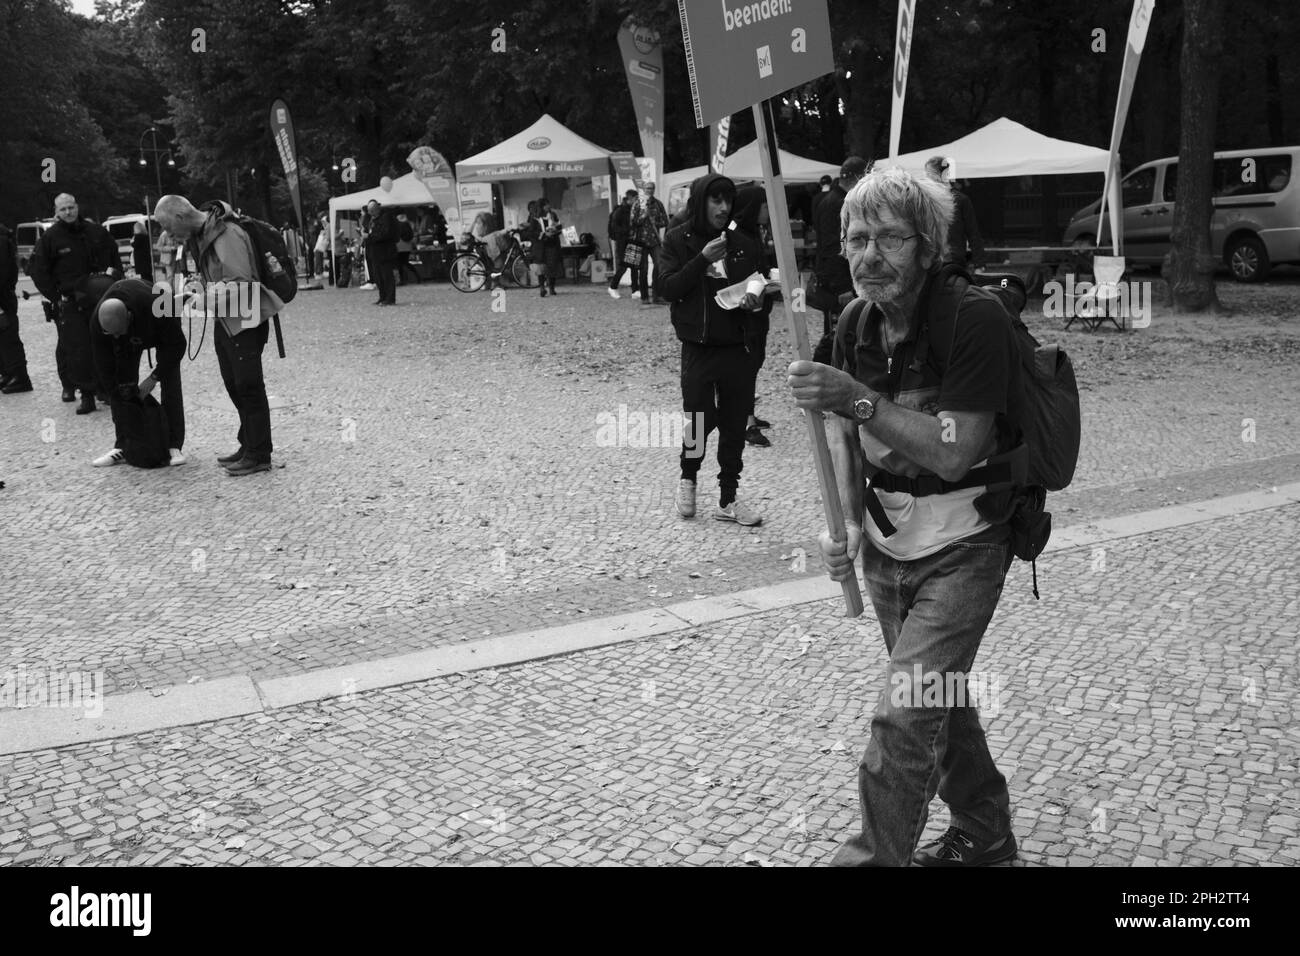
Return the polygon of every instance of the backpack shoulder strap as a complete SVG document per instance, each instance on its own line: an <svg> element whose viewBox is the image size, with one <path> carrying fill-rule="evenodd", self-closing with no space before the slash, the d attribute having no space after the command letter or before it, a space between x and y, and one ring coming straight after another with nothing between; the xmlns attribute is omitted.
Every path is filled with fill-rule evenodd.
<svg viewBox="0 0 1300 956"><path fill-rule="evenodd" d="M957 313L968 289L974 284L969 275L962 266L951 263L942 267L934 279L927 307L921 317L921 322L914 359L908 369L913 372L919 372L930 358L930 319L932 315L951 321L954 339L955 335ZM951 342L947 354L951 356Z"/></svg>

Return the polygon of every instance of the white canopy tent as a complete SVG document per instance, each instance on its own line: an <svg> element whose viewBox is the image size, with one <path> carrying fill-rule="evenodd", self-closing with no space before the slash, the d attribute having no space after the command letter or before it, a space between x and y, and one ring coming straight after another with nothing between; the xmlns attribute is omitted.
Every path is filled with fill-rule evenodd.
<svg viewBox="0 0 1300 956"><path fill-rule="evenodd" d="M823 175L830 175L834 179L838 178L839 166L804 157L779 149L782 177L787 185L819 182ZM725 175L738 182L751 180L762 181L763 177L758 141L754 141L742 147L726 157L725 166ZM708 166L698 166L663 174L660 178L661 191L666 207L672 199L674 189L687 185L708 172Z"/></svg>
<svg viewBox="0 0 1300 956"><path fill-rule="evenodd" d="M898 166L913 171L923 171L926 160L938 154L955 161L954 178L966 179L1086 173L1104 174L1109 156L1108 150L1044 136L1008 118L1002 117L975 131L949 143L878 161L880 166Z"/></svg>
<svg viewBox="0 0 1300 956"><path fill-rule="evenodd" d="M391 190L385 190L380 186L343 196L331 198L329 202L329 224L331 243L337 234L337 221L339 212L344 211L360 210L373 200L386 207L418 206L433 205L436 201L414 171L393 180Z"/></svg>
<svg viewBox="0 0 1300 956"><path fill-rule="evenodd" d="M457 184L500 183L501 200L506 216L505 227L524 218L527 202L541 194L544 179L561 179L578 181L565 191L563 205L554 202L564 224L576 227L579 232L603 233L612 204L607 182L612 186L611 151L578 136L549 114L543 114L534 124L495 146L455 164Z"/></svg>

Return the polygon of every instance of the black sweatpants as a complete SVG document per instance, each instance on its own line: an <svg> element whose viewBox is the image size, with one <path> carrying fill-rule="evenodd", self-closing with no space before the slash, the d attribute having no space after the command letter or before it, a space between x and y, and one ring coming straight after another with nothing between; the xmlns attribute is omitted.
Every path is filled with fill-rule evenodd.
<svg viewBox="0 0 1300 956"><path fill-rule="evenodd" d="M683 341L681 375L683 410L687 416L680 462L682 478L696 480L707 450L707 436L716 428L719 432L717 457L719 465L720 503L724 505L734 500L743 466L742 456L745 445L745 425L753 405L754 389L758 368L752 353L743 346L707 346ZM702 426L703 434L697 434L698 426Z"/></svg>
<svg viewBox="0 0 1300 956"><path fill-rule="evenodd" d="M260 462L270 462L272 453L271 420L262 367L262 352L268 340L270 321L265 322L253 329L246 329L233 336L227 332L222 321L217 319L214 338L221 376L229 396L239 415L240 423L238 441L245 457Z"/></svg>
<svg viewBox="0 0 1300 956"><path fill-rule="evenodd" d="M56 350L56 364L58 360L58 350L63 350L64 363L58 372L65 388L75 387L93 395L97 387L97 381L94 373L89 323L89 313L81 308L71 299L64 299L60 304L60 316L56 323L58 338Z"/></svg>

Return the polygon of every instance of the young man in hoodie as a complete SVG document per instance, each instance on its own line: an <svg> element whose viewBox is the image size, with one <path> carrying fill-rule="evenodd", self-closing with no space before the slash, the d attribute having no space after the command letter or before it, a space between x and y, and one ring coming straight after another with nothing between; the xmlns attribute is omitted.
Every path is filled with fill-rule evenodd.
<svg viewBox="0 0 1300 956"><path fill-rule="evenodd" d="M705 453L708 434L717 428L720 496L713 517L747 526L760 525L761 517L736 499L745 443L746 421L752 409L757 368L752 356L760 334L755 313L763 306L761 297L749 294L734 311L719 307L714 294L758 272L767 275L758 241L738 230L728 231L736 190L731 179L710 173L692 183L688 221L668 231L663 244L657 288L659 296L669 301L672 324L682 345L681 383L686 425L680 461L681 473L676 503L680 515L693 518L696 510L696 481Z"/></svg>

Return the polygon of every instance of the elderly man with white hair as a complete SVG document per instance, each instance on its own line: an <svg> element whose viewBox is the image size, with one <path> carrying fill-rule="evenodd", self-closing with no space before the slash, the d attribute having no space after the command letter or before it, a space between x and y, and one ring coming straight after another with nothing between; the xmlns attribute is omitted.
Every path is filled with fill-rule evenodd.
<svg viewBox="0 0 1300 956"><path fill-rule="evenodd" d="M1005 861L1016 855L1006 781L994 764L966 680L998 602L1012 555L1007 524L1011 486L1023 477L1021 357L1011 318L997 300L941 267L954 206L949 187L895 168L869 172L845 199L841 215L842 239L858 299L845 310L838 323L832 365L797 360L789 367L789 381L801 409L835 412L841 425L827 430L847 528L847 542L821 535L821 550L833 580L847 580L858 554L889 657L887 687L876 709L858 775L863 829L842 847L833 863L850 866L969 866ZM935 790L951 809L950 826L941 838L917 849Z"/></svg>
<svg viewBox="0 0 1300 956"><path fill-rule="evenodd" d="M223 383L239 415L238 450L217 459L230 476L238 477L271 470L272 442L270 413L262 365L262 352L269 338L269 322L277 308L270 295L261 293L255 248L249 236L237 222L232 221L232 211L223 203L208 204L206 212L195 208L184 196L170 195L161 197L154 214L161 227L188 247L205 284L220 283L249 294L212 296L205 294L205 301L219 303L248 302L251 306L250 315L237 314L235 309L223 309L215 318L214 343Z"/></svg>

